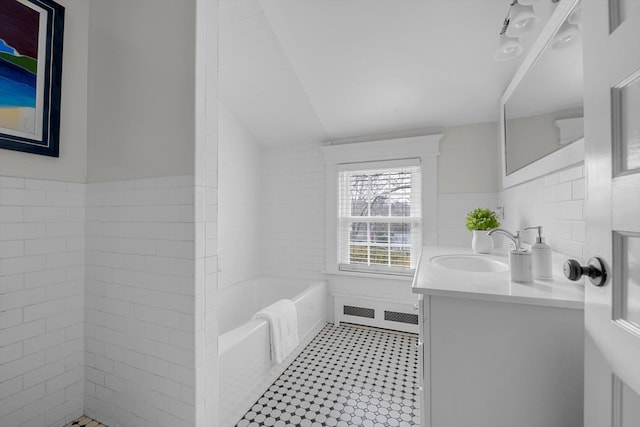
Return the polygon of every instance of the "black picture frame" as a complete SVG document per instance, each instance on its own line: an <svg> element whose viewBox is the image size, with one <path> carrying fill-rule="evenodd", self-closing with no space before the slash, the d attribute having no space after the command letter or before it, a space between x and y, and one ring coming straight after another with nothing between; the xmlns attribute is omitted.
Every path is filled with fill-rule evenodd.
<svg viewBox="0 0 640 427"><path fill-rule="evenodd" d="M0 89L0 148L55 157L59 157L62 71L65 8L51 0L0 0L0 77L5 77L3 84L8 85ZM33 45L34 32L37 41L35 50ZM12 43L21 48L13 47Z"/></svg>

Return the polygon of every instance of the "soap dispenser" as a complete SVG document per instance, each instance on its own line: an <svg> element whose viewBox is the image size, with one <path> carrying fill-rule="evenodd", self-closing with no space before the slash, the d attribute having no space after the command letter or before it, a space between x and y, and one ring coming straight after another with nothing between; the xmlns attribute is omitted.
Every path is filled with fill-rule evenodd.
<svg viewBox="0 0 640 427"><path fill-rule="evenodd" d="M533 274L535 279L550 280L553 278L552 271L552 251L551 246L545 243L542 234L542 226L534 226L532 227L525 228L525 230L532 229L537 229L538 234L536 238L535 243L531 245L531 251L533 258Z"/></svg>

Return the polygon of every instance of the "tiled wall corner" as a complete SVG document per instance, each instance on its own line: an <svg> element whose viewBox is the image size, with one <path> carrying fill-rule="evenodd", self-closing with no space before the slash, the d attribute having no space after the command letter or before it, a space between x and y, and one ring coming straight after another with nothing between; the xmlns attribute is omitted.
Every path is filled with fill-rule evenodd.
<svg viewBox="0 0 640 427"><path fill-rule="evenodd" d="M194 176L179 176L87 184L86 321L86 347L85 414L111 427L156 426L194 426L194 373Z"/></svg>
<svg viewBox="0 0 640 427"><path fill-rule="evenodd" d="M194 218L195 231L194 240L194 273L193 284L195 301L194 312L194 359L195 385L193 393L195 419L192 427L217 427L219 414L218 407L218 350L217 346L218 326L217 318L218 276L219 265L218 178L219 149L218 140L220 131L219 118L220 99L218 91L219 75L218 59L219 59L218 43L219 1L202 0L196 2L196 35L195 148L194 189L195 193Z"/></svg>
<svg viewBox="0 0 640 427"><path fill-rule="evenodd" d="M308 145L276 147L265 150L263 158L261 205L263 209L262 216L261 253L261 268L263 275L286 276L313 279L322 278L321 271L325 269L325 184L323 158L320 145Z"/></svg>
<svg viewBox="0 0 640 427"><path fill-rule="evenodd" d="M0 177L0 423L1 427L62 425L82 415L84 364L83 342L84 328L84 255L85 185L72 183L7 177Z"/></svg>
<svg viewBox="0 0 640 427"><path fill-rule="evenodd" d="M261 229L260 224L262 207L259 202L262 188L260 181L261 159L262 149L231 113L221 108L220 120L219 161L218 223L219 261L218 281L220 289L259 276L261 251L257 241Z"/></svg>
<svg viewBox="0 0 640 427"><path fill-rule="evenodd" d="M470 247L472 237L471 233L466 227L466 217L467 213L477 208L482 208L494 210L498 207L498 192L487 192L485 193L444 193L438 194L438 229L437 227L438 238L437 242L438 246L463 246Z"/></svg>
<svg viewBox="0 0 640 427"><path fill-rule="evenodd" d="M582 259L584 255L584 244L586 240L586 233L584 215L585 186L584 171L584 165L578 165L505 190L501 194L501 203L504 207L505 217L504 226L513 231L531 226L541 225L547 242L552 246L553 250L571 257ZM531 231L527 231L524 235L526 241L531 243L536 235Z"/></svg>

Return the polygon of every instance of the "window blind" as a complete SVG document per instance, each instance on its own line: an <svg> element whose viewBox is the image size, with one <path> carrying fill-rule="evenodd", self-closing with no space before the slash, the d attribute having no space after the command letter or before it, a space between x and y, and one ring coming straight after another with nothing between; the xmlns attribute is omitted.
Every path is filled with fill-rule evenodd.
<svg viewBox="0 0 640 427"><path fill-rule="evenodd" d="M340 270L370 271L397 274L410 274L415 267L421 242L421 185L420 168L416 161L395 161L391 162L378 162L374 165L370 164L341 165L338 178L338 261Z"/></svg>

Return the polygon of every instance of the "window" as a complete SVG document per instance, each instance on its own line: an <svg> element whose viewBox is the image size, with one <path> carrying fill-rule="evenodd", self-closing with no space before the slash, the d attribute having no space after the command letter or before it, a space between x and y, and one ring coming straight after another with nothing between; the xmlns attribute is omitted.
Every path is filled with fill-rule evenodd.
<svg viewBox="0 0 640 427"><path fill-rule="evenodd" d="M334 275L379 277L393 283L408 281L415 269L422 246L433 246L437 244L437 158L442 134L359 142L334 141L322 149L325 164L326 196L325 273Z"/></svg>
<svg viewBox="0 0 640 427"><path fill-rule="evenodd" d="M412 274L416 264L418 252L421 247L421 177L419 160L410 160L338 165L338 249L340 270L401 274Z"/></svg>

